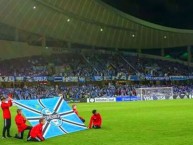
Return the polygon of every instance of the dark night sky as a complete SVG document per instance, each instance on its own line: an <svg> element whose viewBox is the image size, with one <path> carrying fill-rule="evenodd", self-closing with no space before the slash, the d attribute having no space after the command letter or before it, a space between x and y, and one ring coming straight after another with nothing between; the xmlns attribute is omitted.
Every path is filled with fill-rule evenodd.
<svg viewBox="0 0 193 145"><path fill-rule="evenodd" d="M147 21L166 26L178 28L193 29L193 0L101 0L124 12Z"/></svg>

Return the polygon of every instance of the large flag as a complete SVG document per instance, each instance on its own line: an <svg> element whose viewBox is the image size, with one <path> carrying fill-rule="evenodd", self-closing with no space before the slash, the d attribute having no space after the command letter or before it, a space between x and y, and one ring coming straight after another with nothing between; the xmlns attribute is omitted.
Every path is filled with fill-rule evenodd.
<svg viewBox="0 0 193 145"><path fill-rule="evenodd" d="M44 138L48 138L61 135L78 131L87 129L86 128L86 127L79 118L68 105L65 100L60 97L56 97L48 99L30 100L15 100L14 102L17 107L21 109L24 115L33 127L34 126L39 123L39 119L43 117L46 119L46 123L43 128Z"/></svg>

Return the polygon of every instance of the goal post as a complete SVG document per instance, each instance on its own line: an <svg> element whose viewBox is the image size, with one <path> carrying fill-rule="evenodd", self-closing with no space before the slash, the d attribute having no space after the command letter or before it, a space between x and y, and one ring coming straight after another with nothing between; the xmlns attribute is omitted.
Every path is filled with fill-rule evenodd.
<svg viewBox="0 0 193 145"><path fill-rule="evenodd" d="M137 96L139 96L141 100L164 100L173 99L173 87L150 87L148 88L140 88L136 89Z"/></svg>

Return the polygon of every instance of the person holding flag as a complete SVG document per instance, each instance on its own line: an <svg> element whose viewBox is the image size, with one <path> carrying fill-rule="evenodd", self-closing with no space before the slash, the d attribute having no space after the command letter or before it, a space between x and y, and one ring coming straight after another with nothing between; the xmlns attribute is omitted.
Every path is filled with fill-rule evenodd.
<svg viewBox="0 0 193 145"><path fill-rule="evenodd" d="M30 130L33 128L30 126L26 125L26 120L22 115L22 110L21 109L17 109L17 115L15 117L15 122L17 126L18 130L18 134L15 135L15 138L19 139L23 139L24 132L25 130L29 130L28 136L29 138Z"/></svg>
<svg viewBox="0 0 193 145"><path fill-rule="evenodd" d="M78 112L77 107L74 103L72 106L72 108L74 112L75 114L76 112L76 114L83 123L85 122L85 119L79 116Z"/></svg>
<svg viewBox="0 0 193 145"><path fill-rule="evenodd" d="M102 118L100 114L95 110L93 110L92 113L93 114L90 119L89 128L91 129L92 128L97 129L101 128L102 120Z"/></svg>
<svg viewBox="0 0 193 145"><path fill-rule="evenodd" d="M4 124L3 128L2 139L6 138L6 135L5 135L7 131L7 137L12 137L10 134L11 120L11 114L9 109L12 105L12 102L10 97L9 97L7 102L6 99L6 98L2 96L1 99L1 106L3 113Z"/></svg>

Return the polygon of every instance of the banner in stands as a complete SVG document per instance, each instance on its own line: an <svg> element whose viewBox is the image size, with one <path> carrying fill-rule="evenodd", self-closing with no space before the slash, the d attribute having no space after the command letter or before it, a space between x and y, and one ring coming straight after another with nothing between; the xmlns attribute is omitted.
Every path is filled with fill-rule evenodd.
<svg viewBox="0 0 193 145"><path fill-rule="evenodd" d="M93 81L102 81L103 79L103 77L101 76L94 76L93 79Z"/></svg>
<svg viewBox="0 0 193 145"><path fill-rule="evenodd" d="M17 81L21 81L32 82L44 82L48 81L48 77L46 76L40 76L34 77L27 76L23 77L15 77L16 82Z"/></svg>
<svg viewBox="0 0 193 145"><path fill-rule="evenodd" d="M33 77L27 76L25 76L24 79L25 82L34 82L34 81Z"/></svg>
<svg viewBox="0 0 193 145"><path fill-rule="evenodd" d="M104 76L104 80L112 80L112 76Z"/></svg>
<svg viewBox="0 0 193 145"><path fill-rule="evenodd" d="M95 103L100 102L116 102L116 98L114 97L111 97L107 98L87 98L87 103L94 103L97 102Z"/></svg>
<svg viewBox="0 0 193 145"><path fill-rule="evenodd" d="M139 81L141 79L136 75L130 75L129 77L128 75L128 80L133 81Z"/></svg>
<svg viewBox="0 0 193 145"><path fill-rule="evenodd" d="M102 76L84 77L70 76L66 77L60 76L38 76L34 77L28 76L0 76L0 82L36 82L50 81L51 82L83 82L96 81L119 80L123 80L138 81L146 79L146 80L159 81L166 81L170 80L175 81L192 80L193 78L193 76L172 76L160 77L144 76L143 78L141 77L136 76L138 75L133 75L127 76L123 74L120 74L116 76Z"/></svg>
<svg viewBox="0 0 193 145"><path fill-rule="evenodd" d="M136 101L140 100L140 97L136 96L117 96L116 98L116 102L120 102L131 101Z"/></svg>
<svg viewBox="0 0 193 145"><path fill-rule="evenodd" d="M55 76L57 77L54 77L54 82L63 82L64 81L64 77L59 76Z"/></svg>
<svg viewBox="0 0 193 145"><path fill-rule="evenodd" d="M156 77L146 76L145 79L148 80L153 80L160 81L169 80L171 78L167 77Z"/></svg>
<svg viewBox="0 0 193 145"><path fill-rule="evenodd" d="M36 82L40 82L47 81L47 77L45 76L41 76L43 77L33 77L33 80Z"/></svg>
<svg viewBox="0 0 193 145"><path fill-rule="evenodd" d="M49 138L65 134L79 131L87 129L86 128L86 127L79 118L74 112L68 105L65 100L60 97L56 97L48 99L28 100L22 100L14 101L14 103L18 108L22 109L23 114L33 127L39 123L39 119L43 117L46 119L46 123L43 128L43 135L45 138Z"/></svg>
<svg viewBox="0 0 193 145"><path fill-rule="evenodd" d="M0 82L14 82L15 81L15 77L13 76L0 76Z"/></svg>
<svg viewBox="0 0 193 145"><path fill-rule="evenodd" d="M85 77L79 77L78 80L79 78L79 82L85 82L86 81Z"/></svg>
<svg viewBox="0 0 193 145"><path fill-rule="evenodd" d="M65 80L65 82L78 82L78 77L66 77Z"/></svg>
<svg viewBox="0 0 193 145"><path fill-rule="evenodd" d="M24 77L15 77L15 81L23 82L24 81Z"/></svg>
<svg viewBox="0 0 193 145"><path fill-rule="evenodd" d="M170 80L174 80L178 81L183 80L188 80L189 79L188 76L170 76Z"/></svg>
<svg viewBox="0 0 193 145"><path fill-rule="evenodd" d="M127 80L127 77L125 73L118 73L116 77L113 79L120 80Z"/></svg>

